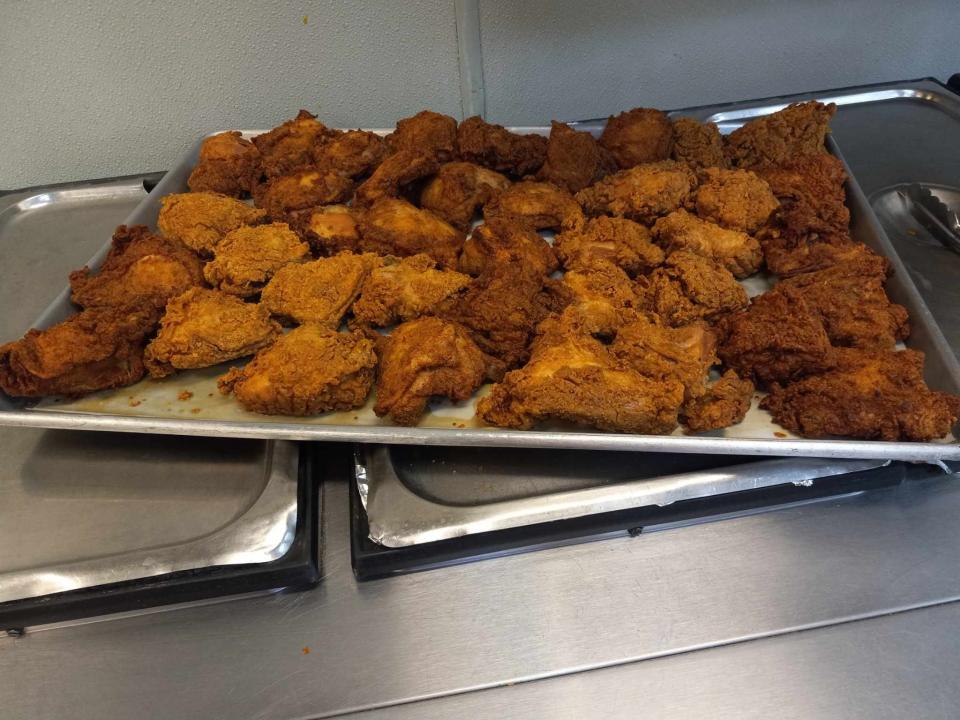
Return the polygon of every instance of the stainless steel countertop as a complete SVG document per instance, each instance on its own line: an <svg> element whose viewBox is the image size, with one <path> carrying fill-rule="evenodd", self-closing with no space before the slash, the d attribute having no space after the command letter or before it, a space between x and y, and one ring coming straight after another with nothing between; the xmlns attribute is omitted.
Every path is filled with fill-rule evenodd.
<svg viewBox="0 0 960 720"><path fill-rule="evenodd" d="M0 637L0 716L16 718L313 718L357 713L359 717L696 717L953 718L960 703L960 689L954 681L959 665L960 570L955 559L960 542L960 486L955 477L932 475L897 488L629 538L624 536L360 584L350 569L346 481L334 479L324 485L323 580L313 592L249 597L30 629L23 638ZM9 430L0 434L0 482L8 480L41 431ZM12 263L1 248L3 262L16 268L27 304L50 293L23 278L40 270ZM883 147L899 128L871 122L872 147ZM854 169L863 158L848 150L840 130L837 137ZM65 271L78 259L50 253Z"/></svg>

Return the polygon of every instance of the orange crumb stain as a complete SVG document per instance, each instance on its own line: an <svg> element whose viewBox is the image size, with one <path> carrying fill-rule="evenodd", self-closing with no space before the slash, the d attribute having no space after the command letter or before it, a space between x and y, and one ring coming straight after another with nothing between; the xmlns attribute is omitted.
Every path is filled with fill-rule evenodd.
<svg viewBox="0 0 960 720"><path fill-rule="evenodd" d="M779 438L785 438L789 436L786 433L778 431L774 431L774 435Z"/></svg>
<svg viewBox="0 0 960 720"><path fill-rule="evenodd" d="M193 414L198 414L203 411L202 410L202 409L198 407L193 407L195 408L191 408L190 412Z"/></svg>
<svg viewBox="0 0 960 720"><path fill-rule="evenodd" d="M310 654L311 650L309 646L303 646L301 653L305 655Z"/></svg>
<svg viewBox="0 0 960 720"><path fill-rule="evenodd" d="M193 396L193 392L185 390L179 393L177 397L179 401L185 401L191 399Z"/></svg>
<svg viewBox="0 0 960 720"><path fill-rule="evenodd" d="M138 400L132 399L128 403L130 407L136 407L140 405L142 401Z"/></svg>

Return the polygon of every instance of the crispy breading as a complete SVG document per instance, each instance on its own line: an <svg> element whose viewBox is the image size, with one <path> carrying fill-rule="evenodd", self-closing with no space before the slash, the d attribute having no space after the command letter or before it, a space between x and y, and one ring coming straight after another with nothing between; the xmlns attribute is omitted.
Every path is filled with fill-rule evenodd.
<svg viewBox="0 0 960 720"><path fill-rule="evenodd" d="M72 301L82 307L151 308L162 309L169 298L203 282L201 261L198 256L178 241L152 234L145 226L129 226L121 225L115 231L109 252L99 270L94 275L87 266L71 273L69 277Z"/></svg>
<svg viewBox="0 0 960 720"><path fill-rule="evenodd" d="M672 253L665 259L664 264L648 275L638 278L637 291L643 307L658 314L670 326L686 325L697 320L717 321L721 316L746 308L748 301L747 293L727 269L713 261L690 252L681 250Z"/></svg>
<svg viewBox="0 0 960 720"><path fill-rule="evenodd" d="M135 309L96 308L81 312L45 330L30 329L21 340L0 345L0 388L8 395L16 397L34 397L54 395L81 396L94 391L129 385L141 379L144 373L142 358L144 338L156 323L157 313L153 308Z"/></svg>
<svg viewBox="0 0 960 720"><path fill-rule="evenodd" d="M316 120L316 116L302 109L296 117L267 132L253 138L253 142L259 151L262 159L262 167L267 177L272 177L289 174L312 166L315 149L337 135L339 131L333 130Z"/></svg>
<svg viewBox="0 0 960 720"><path fill-rule="evenodd" d="M342 253L335 256L304 263L287 265L278 270L261 292L261 302L274 316L302 324L314 324L336 329L358 295L365 279L381 260L369 253L360 254Z"/></svg>
<svg viewBox="0 0 960 720"><path fill-rule="evenodd" d="M651 232L644 226L625 218L601 216L589 220L582 227L562 232L555 237L554 249L567 270L584 269L599 263L610 262L618 266L631 276L648 271L661 264L665 256L663 250L651 242Z"/></svg>
<svg viewBox="0 0 960 720"><path fill-rule="evenodd" d="M552 247L537 233L532 230L501 223L495 226L487 223L478 226L464 244L459 261L459 271L475 276L480 275L489 264L496 261L497 254L513 253L523 265L544 275L548 275L558 269L559 263Z"/></svg>
<svg viewBox="0 0 960 720"><path fill-rule="evenodd" d="M334 410L349 410L363 405L372 387L377 360L373 341L358 332L342 333L317 325L310 324L299 327L280 337L275 343L260 351L252 361L243 368L233 368L217 382L223 394L233 393L244 409L265 414L304 416L315 415Z"/></svg>
<svg viewBox="0 0 960 720"><path fill-rule="evenodd" d="M829 131L828 124L836 110L836 104L825 104L815 101L793 104L775 113L754 119L725 137L725 153L734 167L749 168L765 165L778 165L802 155L825 153L825 137Z"/></svg>
<svg viewBox="0 0 960 720"><path fill-rule="evenodd" d="M423 253L430 255L443 267L451 269L457 267L457 259L462 248L465 237L463 233L430 212L419 208L404 200L395 198L385 198L378 201L360 216L359 224L360 238L359 246L362 250L379 254L403 257Z"/></svg>
<svg viewBox="0 0 960 720"><path fill-rule="evenodd" d="M659 217L680 208L689 198L696 185L696 176L686 165L675 161L664 161L639 165L608 176L591 186L577 193L576 198L589 216L608 215L622 216L642 223L651 224Z"/></svg>
<svg viewBox="0 0 960 720"><path fill-rule="evenodd" d="M895 351L840 348L834 352L836 365L833 369L789 384L785 387L775 384L760 406L769 410L775 421L792 432L810 438L841 436L884 441L928 441L942 438L950 433L960 414L960 397L930 390L923 380L924 353L912 350Z"/></svg>
<svg viewBox="0 0 960 720"><path fill-rule="evenodd" d="M483 208L492 198L510 186L510 182L504 175L475 164L466 162L453 162L442 165L438 172L426 185L420 195L420 205L463 232L469 231L476 211Z"/></svg>
<svg viewBox="0 0 960 720"><path fill-rule="evenodd" d="M707 168L701 172L700 184L695 197L696 212L701 218L709 220L724 227L752 234L765 225L773 212L779 208L780 204L765 181L753 172L746 170L725 170L717 168Z"/></svg>
<svg viewBox="0 0 960 720"><path fill-rule="evenodd" d="M382 327L411 320L428 312L443 300L466 287L470 281L469 276L459 272L437 269L435 260L427 254L419 254L401 259L390 257L384 258L381 265L373 269L362 285L359 298L352 304L353 322L357 325L370 325Z"/></svg>
<svg viewBox="0 0 960 720"><path fill-rule="evenodd" d="M618 169L617 163L609 152L597 142L589 132L576 131L564 123L553 121L547 147L545 161L537 174L539 180L550 182L570 192L575 193Z"/></svg>
<svg viewBox="0 0 960 720"><path fill-rule="evenodd" d="M354 184L350 178L329 169L311 169L296 171L287 175L272 177L265 183L254 188L253 195L255 205L266 210L267 214L275 220L282 220L289 212L314 207L320 205L340 203L347 201L352 195Z"/></svg>
<svg viewBox="0 0 960 720"><path fill-rule="evenodd" d="M201 145L198 162L194 167L187 181L188 188L195 192L209 191L235 197L240 197L251 192L258 181L262 171L260 154L255 145L242 137L239 130L219 133L205 139Z"/></svg>
<svg viewBox="0 0 960 720"><path fill-rule="evenodd" d="M622 170L644 163L651 163L669 159L673 146L673 128L667 115L660 110L649 108L636 108L609 117L599 140L600 144L609 151Z"/></svg>
<svg viewBox="0 0 960 720"><path fill-rule="evenodd" d="M272 223L250 227L242 227L228 233L216 247L213 260L204 266L204 276L208 283L226 293L243 297L255 296L278 269L288 264L304 262L310 258L309 248L286 223Z"/></svg>
<svg viewBox="0 0 960 720"><path fill-rule="evenodd" d="M763 258L760 243L753 237L739 230L727 229L706 220L701 219L683 209L679 209L668 215L657 220L653 227L653 233L667 254L679 250L686 250L713 260L723 266L738 278L744 278L756 272L762 264Z"/></svg>
<svg viewBox="0 0 960 720"><path fill-rule="evenodd" d="M157 337L149 343L144 354L144 363L152 377L164 377L179 369L201 368L251 355L272 342L280 335L281 326L271 319L266 309L258 304L245 302L239 298L209 289L193 288L168 302Z"/></svg>
<svg viewBox="0 0 960 720"><path fill-rule="evenodd" d="M516 183L493 198L484 208L484 217L487 222L493 224L511 225L536 230L548 229L561 230L579 227L584 221L583 212L574 197L565 190L551 183L530 181L523 181Z"/></svg>
<svg viewBox="0 0 960 720"><path fill-rule="evenodd" d="M293 213L288 216L292 228L309 244L312 251L319 255L325 256L334 255L344 251L355 252L359 250L360 235L357 220L359 211L349 206L336 204L318 207Z"/></svg>
<svg viewBox="0 0 960 720"><path fill-rule="evenodd" d="M695 432L711 431L741 423L751 406L754 385L751 381L742 379L732 370L727 370L718 380L709 386L704 394L687 402L681 410L681 421L688 430Z"/></svg>
<svg viewBox="0 0 960 720"><path fill-rule="evenodd" d="M439 162L448 162L456 158L457 121L452 117L428 110L423 110L413 116L399 120L393 133L386 137L386 141L391 153L403 150L408 150L434 158Z"/></svg>
<svg viewBox="0 0 960 720"><path fill-rule="evenodd" d="M321 170L328 170L347 177L356 178L370 174L382 161L386 155L386 145L382 137L372 132L360 130L351 130L337 136L322 144L316 145L313 150L314 165Z"/></svg>
<svg viewBox="0 0 960 720"><path fill-rule="evenodd" d="M724 154L722 137L715 123L701 123L692 118L681 117L672 121L674 137L674 145L671 155L672 159L685 163L694 170L710 167L727 168L728 162Z"/></svg>
<svg viewBox="0 0 960 720"><path fill-rule="evenodd" d="M394 329L380 349L380 361L377 384L377 398L374 411L380 417L387 416L399 425L416 425L423 414L431 397L443 396L457 402L467 400L481 385L487 373L487 360L462 326L433 317L425 317L406 322Z"/></svg>
<svg viewBox="0 0 960 720"><path fill-rule="evenodd" d="M253 225L262 222L267 214L264 210L251 207L236 199L215 193L201 192L171 194L161 198L161 207L158 218L158 228L163 235L181 242L196 252L205 255L211 254L217 243L229 232L244 225Z"/></svg>
<svg viewBox="0 0 960 720"><path fill-rule="evenodd" d="M636 293L634 284L624 271L611 263L597 263L584 269L568 271L561 280L570 292L570 304L576 307L580 315L594 333L610 333L624 323L633 319L640 310L641 302Z"/></svg>
<svg viewBox="0 0 960 720"><path fill-rule="evenodd" d="M521 135L510 132L502 126L485 122L478 116L473 116L461 122L457 131L457 148L460 159L478 164L498 172L520 177L535 173L543 164L546 156L547 138L535 134Z"/></svg>
<svg viewBox="0 0 960 720"><path fill-rule="evenodd" d="M387 156L374 171L371 176L358 187L354 199L354 205L358 207L369 207L379 199L397 197L405 187L418 180L433 174L438 171L439 165L434 156L410 150L401 150Z"/></svg>

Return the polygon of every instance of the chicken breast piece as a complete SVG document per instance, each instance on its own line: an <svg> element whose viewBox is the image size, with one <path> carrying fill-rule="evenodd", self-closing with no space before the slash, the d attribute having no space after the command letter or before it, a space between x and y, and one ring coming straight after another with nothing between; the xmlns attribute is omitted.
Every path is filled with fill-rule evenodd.
<svg viewBox="0 0 960 720"><path fill-rule="evenodd" d="M725 138L725 153L734 167L747 168L766 165L778 165L802 155L825 153L825 137L829 131L828 124L836 110L836 104L825 104L815 101L793 104L778 112L752 120Z"/></svg>
<svg viewBox="0 0 960 720"><path fill-rule="evenodd" d="M351 130L343 133L322 144L316 145L313 150L314 165L322 171L330 171L353 179L368 175L380 164L387 154L385 141L378 135L372 132L360 130Z"/></svg>
<svg viewBox="0 0 960 720"><path fill-rule="evenodd" d="M308 416L335 410L349 410L363 405L372 387L377 360L373 341L358 332L340 333L318 325L308 324L297 328L282 336L272 345L260 351L252 361L243 368L233 368L217 382L223 394L233 393L240 404L249 411L273 415Z"/></svg>
<svg viewBox="0 0 960 720"><path fill-rule="evenodd" d="M376 202L371 208L361 215L359 223L360 239L359 245L362 250L379 254L403 257L422 253L430 255L444 268L455 268L465 237L463 233L430 212L419 208L404 200L393 198L385 198Z"/></svg>
<svg viewBox="0 0 960 720"><path fill-rule="evenodd" d="M475 276L481 275L488 265L498 261L497 257L507 253L513 254L526 268L544 275L548 275L558 269L559 263L552 247L536 232L520 227L514 227L501 223L496 226L486 223L478 226L464 244L459 261L459 268L462 272Z"/></svg>
<svg viewBox="0 0 960 720"><path fill-rule="evenodd" d="M460 159L465 160L514 177L521 177L535 173L543 164L546 156L547 138L534 134L522 135L510 132L502 126L485 122L477 115L461 122L457 131L457 147Z"/></svg>
<svg viewBox="0 0 960 720"><path fill-rule="evenodd" d="M484 218L488 223L521 227L532 230L541 230L546 229L561 230L579 227L584 221L583 212L572 195L558 186L544 182L525 181L516 183L493 198L484 208Z"/></svg>
<svg viewBox="0 0 960 720"><path fill-rule="evenodd" d="M671 155L672 159L685 163L692 169L697 170L709 167L728 168L728 162L724 154L722 137L715 123L701 123L692 118L681 117L672 121L674 137L674 143Z"/></svg>
<svg viewBox="0 0 960 720"><path fill-rule="evenodd" d="M754 173L746 170L724 170L717 168L707 168L702 172L695 200L697 214L702 218L727 228L753 234L767 223L772 213L779 208L779 203L764 180Z"/></svg>
<svg viewBox="0 0 960 720"><path fill-rule="evenodd" d="M272 177L264 184L256 187L253 192L254 202L256 206L264 209L269 216L275 220L283 220L288 213L321 205L347 202L353 193L354 185L351 179L334 171L325 169L306 169L287 175Z"/></svg>
<svg viewBox="0 0 960 720"><path fill-rule="evenodd" d="M253 143L260 152L263 170L268 177L286 175L312 166L316 147L339 135L338 131L329 128L317 120L316 116L305 110L300 110L296 117L267 132L253 138Z"/></svg>
<svg viewBox="0 0 960 720"><path fill-rule="evenodd" d="M612 333L621 325L635 318L641 307L641 302L637 295L634 284L624 271L610 263L598 263L582 270L568 271L561 280L568 289L571 297L570 304L578 309L580 317L584 319L593 333Z"/></svg>
<svg viewBox="0 0 960 720"><path fill-rule="evenodd" d="M272 223L251 227L243 227L228 233L216 247L214 259L204 266L204 276L208 283L226 293L243 297L250 297L260 292L268 280L282 267L288 264L304 262L310 258L309 248L286 223Z"/></svg>
<svg viewBox="0 0 960 720"><path fill-rule="evenodd" d="M600 145L609 151L621 169L631 168L640 164L656 162L669 159L673 146L673 128L667 115L660 110L649 108L635 108L609 117L600 139Z"/></svg>
<svg viewBox="0 0 960 720"><path fill-rule="evenodd" d="M665 161L640 165L608 176L591 186L577 193L576 198L589 216L609 215L620 216L642 223L651 224L659 217L674 211L688 200L697 183L695 174L685 165L674 161Z"/></svg>
<svg viewBox="0 0 960 720"><path fill-rule="evenodd" d="M699 218L683 209L678 210L657 220L653 228L653 233L666 253L671 253L678 250L685 250L710 259L723 266L738 278L745 278L756 272L762 266L763 256L760 244L755 238L741 231L728 229Z"/></svg>
<svg viewBox="0 0 960 720"><path fill-rule="evenodd" d="M553 121L547 147L545 162L537 174L537 179L555 184L571 193L575 193L618 169L617 163L609 152L595 140L589 132L576 131L564 123Z"/></svg>
<svg viewBox="0 0 960 720"><path fill-rule="evenodd" d="M651 232L644 226L625 218L601 216L591 219L581 228L565 231L556 235L553 247L567 270L585 269L597 264L609 262L618 266L631 276L646 272L661 264L665 256L663 250L651 242Z"/></svg>
<svg viewBox="0 0 960 720"><path fill-rule="evenodd" d="M266 309L258 304L245 302L238 298L213 290L193 288L168 302L157 337L149 343L144 354L144 362L152 377L165 377L180 369L203 368L250 355L273 342L280 334L281 326L271 319Z"/></svg>
<svg viewBox="0 0 960 720"><path fill-rule="evenodd" d="M254 208L232 197L206 192L194 192L168 195L162 198L157 227L163 235L180 242L201 255L210 255L218 242L229 232L244 225L254 225L263 221L266 215L265 210Z"/></svg>
<svg viewBox="0 0 960 720"><path fill-rule="evenodd" d="M452 117L428 110L423 110L415 115L398 121L394 132L387 137L386 141L390 151L394 153L401 150L407 150L432 157L439 162L448 162L456 158L457 121Z"/></svg>
<svg viewBox="0 0 960 720"><path fill-rule="evenodd" d="M291 214L291 227L309 244L312 251L321 256L332 256L344 251L358 252L360 237L357 219L359 212L353 208L345 205L327 205Z"/></svg>
<svg viewBox="0 0 960 720"><path fill-rule="evenodd" d="M201 145L198 163L193 169L187 181L188 187L193 192L212 192L234 197L241 197L251 192L258 181L262 171L260 154L255 145L242 137L240 131L230 131L216 134L205 139Z"/></svg>
<svg viewBox="0 0 960 720"><path fill-rule="evenodd" d="M428 182L420 196L420 205L463 232L469 231L476 211L483 208L491 199L510 186L510 182L504 175L475 164L466 162L452 162L441 166L435 177Z"/></svg>

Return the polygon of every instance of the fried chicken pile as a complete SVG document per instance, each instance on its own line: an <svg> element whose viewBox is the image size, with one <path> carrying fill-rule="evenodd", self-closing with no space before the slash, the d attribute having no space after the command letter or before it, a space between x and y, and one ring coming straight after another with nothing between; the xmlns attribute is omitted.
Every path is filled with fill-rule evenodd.
<svg viewBox="0 0 960 720"><path fill-rule="evenodd" d="M907 311L886 296L891 263L851 237L844 165L824 147L833 106L810 101L752 121L724 138L716 125L640 107L610 117L598 135L554 121L548 135L521 135L476 117L463 120L426 110L400 120L391 134L330 129L308 111L250 140L234 130L205 138L185 192L163 198L155 233L144 227L119 227L108 255L95 272L83 267L69 277L77 315L0 347L0 389L12 396L79 395L185 370L234 363L218 384L250 412L302 416L363 407L375 387L374 414L401 425L417 425L435 399L468 402L488 380L494 383L476 405L477 418L492 426L527 429L543 422L633 433L713 432L741 422L756 403L784 428L805 437L843 436L887 440L931 440L948 436L960 413L960 399L925 386L922 353L900 348L910 331ZM767 278L773 288L748 298Z"/></svg>

